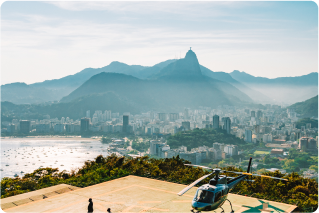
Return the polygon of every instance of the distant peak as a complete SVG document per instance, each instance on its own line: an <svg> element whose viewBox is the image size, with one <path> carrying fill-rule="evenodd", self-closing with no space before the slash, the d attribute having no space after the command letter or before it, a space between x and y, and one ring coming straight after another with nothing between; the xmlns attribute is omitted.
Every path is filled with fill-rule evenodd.
<svg viewBox="0 0 319 213"><path fill-rule="evenodd" d="M197 57L195 53L190 49L189 51L188 49L188 53L187 51L185 58L196 58L197 60Z"/></svg>
<svg viewBox="0 0 319 213"><path fill-rule="evenodd" d="M185 58L180 59L173 62L168 65L161 70L157 75L158 76L202 76L202 75L197 57L195 53L190 48L186 54Z"/></svg>
<svg viewBox="0 0 319 213"><path fill-rule="evenodd" d="M111 65L118 64L126 64L118 61L114 61L110 63L110 65L113 64Z"/></svg>

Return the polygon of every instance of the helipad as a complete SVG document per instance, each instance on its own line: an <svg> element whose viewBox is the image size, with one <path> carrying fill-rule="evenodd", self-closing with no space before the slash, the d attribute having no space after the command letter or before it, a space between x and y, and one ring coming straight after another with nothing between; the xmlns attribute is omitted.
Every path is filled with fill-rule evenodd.
<svg viewBox="0 0 319 213"><path fill-rule="evenodd" d="M102 212L106 212L108 207L114 212L190 212L192 198L197 188L194 187L181 197L176 194L183 189L185 185L134 176L129 176L121 178L83 188L78 188L63 184L32 192L3 199L1 199L1 207L6 212L74 212L76 213L87 212L88 199L92 197L94 205L94 213ZM229 194L228 199L232 202L235 212L263 212L263 203L269 203L267 212L290 212L294 210L296 206L237 195L235 194ZM230 205L226 202L223 206L225 212L230 212ZM220 208L215 212L221 212ZM47 196L43 197L44 193Z"/></svg>

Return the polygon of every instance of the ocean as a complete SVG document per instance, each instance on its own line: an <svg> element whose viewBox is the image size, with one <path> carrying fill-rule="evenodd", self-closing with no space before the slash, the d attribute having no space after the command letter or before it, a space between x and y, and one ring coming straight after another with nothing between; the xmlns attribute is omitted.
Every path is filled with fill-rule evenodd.
<svg viewBox="0 0 319 213"><path fill-rule="evenodd" d="M75 169L83 166L86 160L93 160L99 155L107 156L108 154L107 150L108 146L107 144L102 144L99 140L85 139L65 139L61 138L57 139L21 138L11 138L9 139L1 139L1 168L0 172L1 178L6 177L22 176L27 173L30 173L39 168L50 167L55 168L59 168L59 171Z"/></svg>

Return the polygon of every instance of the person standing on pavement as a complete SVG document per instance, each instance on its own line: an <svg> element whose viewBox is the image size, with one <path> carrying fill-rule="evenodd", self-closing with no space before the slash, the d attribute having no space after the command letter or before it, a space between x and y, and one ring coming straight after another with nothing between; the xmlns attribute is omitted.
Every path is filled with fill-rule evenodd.
<svg viewBox="0 0 319 213"><path fill-rule="evenodd" d="M90 198L89 201L88 209L88 213L93 213L93 205L92 198Z"/></svg>

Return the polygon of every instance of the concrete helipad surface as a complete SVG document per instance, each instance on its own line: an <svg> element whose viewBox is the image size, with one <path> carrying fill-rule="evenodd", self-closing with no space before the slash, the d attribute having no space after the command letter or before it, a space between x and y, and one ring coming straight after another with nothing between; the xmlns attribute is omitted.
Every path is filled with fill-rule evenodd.
<svg viewBox="0 0 319 213"><path fill-rule="evenodd" d="M83 212L87 212L88 199L92 197L94 205L94 213L102 212L106 212L108 207L114 212L190 212L192 200L197 188L194 187L181 197L176 194L183 189L185 185L134 176L129 176L98 184L84 188L74 188L64 184L58 185L56 189L51 187L42 190L47 190L46 194L51 196L35 200L30 199L30 195L32 193L32 197L44 195L40 190L4 199L1 199L1 205L5 212L72 212L78 213ZM232 202L235 212L263 212L262 208L263 202L268 202L269 206L266 212L291 212L296 206L253 198L233 194L229 194L228 199ZM64 193L49 194L53 190L59 190L59 187L65 189ZM228 202L223 205L225 212L230 212L230 206ZM22 199L23 200L28 199L32 200L25 202L18 202ZM65 187L73 189L67 191ZM220 208L215 212L221 212Z"/></svg>

